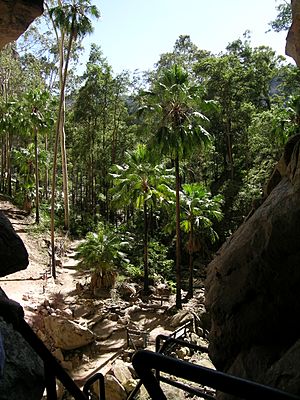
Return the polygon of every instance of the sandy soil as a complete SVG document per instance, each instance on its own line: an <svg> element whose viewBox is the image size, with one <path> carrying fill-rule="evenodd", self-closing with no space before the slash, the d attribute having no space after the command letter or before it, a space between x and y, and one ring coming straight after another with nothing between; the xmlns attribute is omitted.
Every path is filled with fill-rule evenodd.
<svg viewBox="0 0 300 400"><path fill-rule="evenodd" d="M9 297L19 302L24 308L26 318L26 310L36 303L40 303L47 298L53 293L59 292L68 295L74 291L76 283L80 277L77 271L69 268L57 267L57 278L55 282L51 276L50 263L50 258L48 250L49 237L46 235L38 235L32 232L32 228L35 224L33 216L28 216L23 211L19 210L8 201L0 201L0 211L4 212L11 222L16 232L21 238L25 245L29 255L29 265L26 269L7 276L0 279L0 285Z"/></svg>

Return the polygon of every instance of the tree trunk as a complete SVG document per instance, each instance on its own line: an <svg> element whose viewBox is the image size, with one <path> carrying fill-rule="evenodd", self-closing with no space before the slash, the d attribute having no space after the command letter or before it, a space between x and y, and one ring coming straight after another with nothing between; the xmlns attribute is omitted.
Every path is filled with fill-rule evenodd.
<svg viewBox="0 0 300 400"><path fill-rule="evenodd" d="M2 139L1 156L1 181L0 188L1 192L4 192L5 190L5 186L4 182L5 178L5 167L6 153L5 138L3 134Z"/></svg>
<svg viewBox="0 0 300 400"><path fill-rule="evenodd" d="M149 293L149 278L148 259L148 213L147 202L145 202L144 205L144 293L147 294Z"/></svg>
<svg viewBox="0 0 300 400"><path fill-rule="evenodd" d="M68 68L70 57L73 40L74 28L74 20L75 16L73 16L70 32L70 36L66 56L62 82L61 89L61 94L60 98L61 102L61 116L60 114L61 122L60 127L61 143L62 163L63 181L64 203L64 229L69 230L70 221L69 220L69 196L68 179L67 160L65 138L65 99L66 81L68 72Z"/></svg>
<svg viewBox="0 0 300 400"><path fill-rule="evenodd" d="M44 183L45 199L48 200L49 181L49 175L48 166L48 162L46 165L45 172ZM48 137L46 133L45 140L45 149L47 155L48 153Z"/></svg>
<svg viewBox="0 0 300 400"><path fill-rule="evenodd" d="M188 298L192 298L193 296L193 255L193 251L192 249L194 240L193 227L193 221L191 221L191 229L189 235L190 248L189 249L189 275L188 294Z"/></svg>
<svg viewBox="0 0 300 400"><path fill-rule="evenodd" d="M38 136L37 129L35 126L34 131L35 129L34 136L35 156L35 203L35 221L38 225L40 221L39 212L39 171L38 152Z"/></svg>
<svg viewBox="0 0 300 400"><path fill-rule="evenodd" d="M54 143L53 166L52 177L51 200L51 219L50 217L51 223L51 255L52 275L55 280L56 278L56 270L55 247L55 214L54 210L55 206L56 182L56 177L58 150L58 144L60 136L61 128L61 119L62 109L64 97L62 90L60 92L59 106L57 122L56 127L56 131ZM60 42L58 43L60 48L60 81L63 82L63 48L64 36L62 32L62 36Z"/></svg>
<svg viewBox="0 0 300 400"><path fill-rule="evenodd" d="M11 176L11 148L10 133L7 133L6 136L6 169L7 179L7 183L6 190L7 188L7 193L11 198L12 193Z"/></svg>
<svg viewBox="0 0 300 400"><path fill-rule="evenodd" d="M65 135L64 123L65 117L65 100L63 100L62 114L61 118L60 137L61 141L61 145L62 167L63 182L64 204L64 229L68 231L70 225L69 220L69 194L68 179L67 158L66 152Z"/></svg>
<svg viewBox="0 0 300 400"><path fill-rule="evenodd" d="M230 168L230 175L232 181L234 177L234 166L233 162L232 145L232 141L231 124L231 120L229 119L227 119L226 136L226 143L227 151L228 161Z"/></svg>
<svg viewBox="0 0 300 400"><path fill-rule="evenodd" d="M176 190L176 306L178 309L182 309L181 286L182 286L181 267L181 243L180 220L180 186L179 163L178 154L175 159L175 168Z"/></svg>

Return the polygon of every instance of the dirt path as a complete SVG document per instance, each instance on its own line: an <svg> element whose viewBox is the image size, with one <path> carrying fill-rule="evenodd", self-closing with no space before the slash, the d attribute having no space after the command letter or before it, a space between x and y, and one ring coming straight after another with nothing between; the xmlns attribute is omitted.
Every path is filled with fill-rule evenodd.
<svg viewBox="0 0 300 400"><path fill-rule="evenodd" d="M15 230L24 242L29 255L29 265L26 270L21 271L0 279L0 285L9 297L19 302L23 307L25 314L25 319L31 324L35 319L41 306L55 297L63 299L64 308L71 308L84 309L103 316L101 320L92 329L97 336L95 348L91 347L83 357L77 367L73 363L73 367L69 371L78 384L82 383L90 376L96 372L102 372L110 366L112 362L127 346L127 328L149 332L149 344L153 345L157 334L168 334L176 328L176 326L169 327L169 319L163 311L172 304L170 303L163 307L158 304L142 304L140 299L137 304L131 304L121 300L115 304L111 297L103 300L82 297L76 288L78 283L84 284L89 278L87 273L83 273L77 270L74 256L77 242L69 242L64 256L61 260L63 265L57 267L57 280L52 279L50 271L48 247L49 239L48 235L36 235L31 231L34 224L34 218L26 215L23 211L19 210L7 201L0 201L0 211L3 211L10 220ZM121 308L121 314L117 315L115 308ZM86 319L83 323L87 324L92 320ZM121 320L126 320L122 326ZM195 306L191 305L192 311Z"/></svg>
<svg viewBox="0 0 300 400"><path fill-rule="evenodd" d="M7 276L0 279L0 285L9 297L19 302L24 308L26 318L26 310L31 309L37 304L42 302L54 293L60 292L67 296L72 294L75 288L76 280L80 279L80 274L75 270L70 267L68 258L63 260L66 264L66 268L59 266L57 269L57 279L54 281L51 274L49 263L50 259L48 249L49 237L46 235L38 235L32 232L32 228L35 224L33 216L27 216L25 212L18 209L7 201L0 201L0 211L3 211L12 224L16 232L22 238L29 255L29 265L26 269Z"/></svg>

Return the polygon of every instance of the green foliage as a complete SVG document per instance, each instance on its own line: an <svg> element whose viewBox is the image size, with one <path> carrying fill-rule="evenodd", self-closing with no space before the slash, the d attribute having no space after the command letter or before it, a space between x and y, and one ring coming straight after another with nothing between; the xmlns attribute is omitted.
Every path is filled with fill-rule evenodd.
<svg viewBox="0 0 300 400"><path fill-rule="evenodd" d="M159 242L155 240L151 240L149 244L149 266L150 276L159 276L166 280L174 279L174 260L170 258L169 251L168 247Z"/></svg>
<svg viewBox="0 0 300 400"><path fill-rule="evenodd" d="M179 65L175 64L171 68L162 70L157 82L154 83L152 92L143 92L145 103L143 109L148 112L151 121L153 125L152 131L154 134L150 144L151 148L160 151L162 154L170 156L173 160L177 157L184 158L188 156L195 146L207 143L211 137L204 126L208 123L208 118L203 114L202 109L207 109L211 102L207 102L203 100L204 92L203 87L196 85L191 81L187 72Z"/></svg>
<svg viewBox="0 0 300 400"><path fill-rule="evenodd" d="M35 235L40 237L41 234L45 234L49 235L50 219L49 208L49 204L45 203L42 203L40 209L40 220L39 224L34 224L30 225L30 234ZM59 228L62 225L58 225Z"/></svg>
<svg viewBox="0 0 300 400"><path fill-rule="evenodd" d="M63 1L60 8L55 0L45 3L51 8L41 24L32 28L34 42L38 44L38 51L32 49L33 42L24 38L21 51L12 44L0 52L0 127L1 153L0 190L14 197L21 206L26 198L33 199L35 186L41 199L41 225L46 227L49 202L49 168L54 160L54 130L53 112L57 110L60 84L69 75L64 98L60 105L65 105L65 128L70 194L63 194L61 189L55 190L55 227L63 225L64 199L71 199L71 233L81 238L90 232L82 249L81 265L95 270L122 267L132 276L144 280L149 266L149 277L174 278L173 259L188 252L190 256L206 247L210 249L234 231L248 214L254 201L261 198L263 187L290 136L300 131L300 70L286 63L267 46L252 47L249 32L231 43L218 55L198 48L187 35L180 35L170 52L162 55L152 72L133 77L126 71L116 76L99 46L93 44L83 77L76 76L75 70L59 64L68 55L72 64L79 62L81 39L92 30L92 18L99 18L99 13L89 0ZM290 22L290 4L279 1L278 18L270 24L275 31L286 29ZM56 173L57 189L62 187L63 163L58 152ZM174 255L175 239L182 237L185 247L175 242L179 254ZM124 265L123 248L127 248L129 263ZM49 31L49 14L55 23ZM42 25L46 34L41 34Z"/></svg>
<svg viewBox="0 0 300 400"><path fill-rule="evenodd" d="M128 245L128 241L126 241L110 226L106 226L102 223L99 223L96 232L90 232L87 234L84 242L77 247L77 259L81 259L77 267L94 271L103 271L115 269L123 263L127 261L126 255L123 251Z"/></svg>
<svg viewBox="0 0 300 400"><path fill-rule="evenodd" d="M269 23L271 29L277 32L285 31L289 29L291 25L292 19L292 10L290 2L286 1L282 2L276 6L276 9L278 13L275 19Z"/></svg>
<svg viewBox="0 0 300 400"><path fill-rule="evenodd" d="M207 242L214 243L218 240L218 234L214 228L214 224L221 221L223 217L222 207L223 203L223 197L219 195L212 196L211 194L203 184L195 183L190 184L182 184L182 192L180 196L180 226L182 231L187 234L186 246L189 251L193 252L200 246ZM169 198L166 208L168 213L168 222L164 227L165 232L170 233L175 233L175 217L174 213L175 203L175 197L173 193L173 196Z"/></svg>
<svg viewBox="0 0 300 400"><path fill-rule="evenodd" d="M155 240L151 240L149 243L148 255L149 269L149 276L151 281L168 280L174 279L174 260L170 259L169 252L169 248L161 243ZM133 279L137 281L142 281L144 276L143 269L143 259L140 257L136 259L135 264L131 263L125 265L125 273Z"/></svg>
<svg viewBox="0 0 300 400"><path fill-rule="evenodd" d="M91 4L90 0L79 0L76 2L73 1L69 3L65 2L60 6L54 7L49 10L50 17L55 21L56 27L60 29L65 30L76 38L81 36L85 36L87 33L91 33L93 31L92 22L91 24L90 16L97 18L100 18L100 13L96 6L92 5Z"/></svg>
<svg viewBox="0 0 300 400"><path fill-rule="evenodd" d="M138 144L137 148L132 152L126 154L126 162L122 165L113 165L110 175L113 179L113 186L110 192L112 196L113 205L118 208L130 205L137 209L144 209L145 205L149 206L154 206L163 200L166 184L170 182L173 177L171 170L167 170L164 163L153 165L150 161L151 154L148 150L146 146L142 144Z"/></svg>
<svg viewBox="0 0 300 400"><path fill-rule="evenodd" d="M201 235L204 240L206 239L213 243L218 239L218 234L213 228L213 223L221 221L223 217L222 208L223 199L221 195L212 196L203 185L195 183L193 184L183 184L183 191L181 211L181 227L183 231L188 233L193 232L193 235ZM192 243L190 243L191 247Z"/></svg>

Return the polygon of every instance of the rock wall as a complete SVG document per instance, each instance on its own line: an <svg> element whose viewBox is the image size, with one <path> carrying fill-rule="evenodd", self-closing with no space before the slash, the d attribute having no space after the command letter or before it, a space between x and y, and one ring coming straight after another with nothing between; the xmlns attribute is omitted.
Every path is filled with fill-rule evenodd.
<svg viewBox="0 0 300 400"><path fill-rule="evenodd" d="M292 24L289 31L287 36L286 49L286 54L294 59L297 65L300 66L300 0L291 0L292 10Z"/></svg>
<svg viewBox="0 0 300 400"><path fill-rule="evenodd" d="M45 386L44 381L44 368L42 360L39 358L19 333L14 330L11 324L7 324L0 316L0 331L1 333L5 351L5 361L3 373L0 379L0 396L1 400L41 400Z"/></svg>
<svg viewBox="0 0 300 400"><path fill-rule="evenodd" d="M43 0L0 0L0 49L6 44L17 39L28 27L32 21L43 13Z"/></svg>
<svg viewBox="0 0 300 400"><path fill-rule="evenodd" d="M2 277L13 273L26 268L29 264L28 255L27 251L21 239L14 230L12 225L8 219L3 212L0 212L0 277Z"/></svg>
<svg viewBox="0 0 300 400"><path fill-rule="evenodd" d="M212 323L210 334L209 354L217 369L260 382L266 383L300 395L300 323L298 317L300 310L300 141L300 135L295 135L287 144L282 158L278 164L275 175L280 177L275 184L269 185L267 198L248 220L244 222L222 247L209 266L206 287L206 306L211 315ZM219 399L231 398L219 393Z"/></svg>

